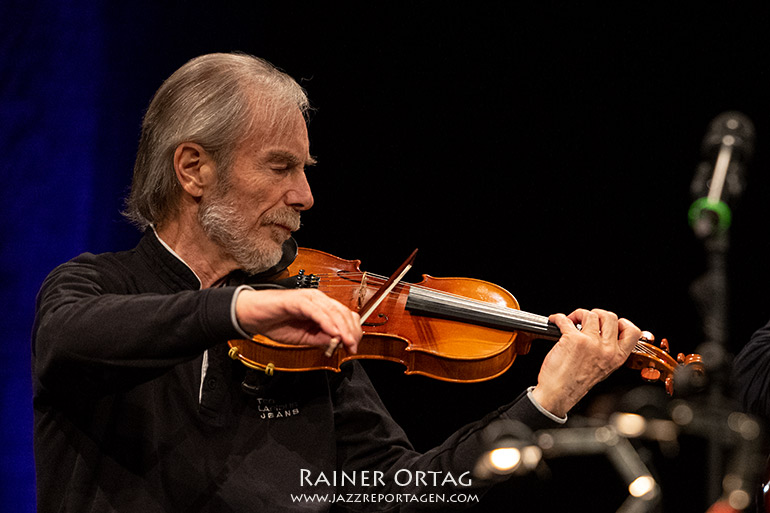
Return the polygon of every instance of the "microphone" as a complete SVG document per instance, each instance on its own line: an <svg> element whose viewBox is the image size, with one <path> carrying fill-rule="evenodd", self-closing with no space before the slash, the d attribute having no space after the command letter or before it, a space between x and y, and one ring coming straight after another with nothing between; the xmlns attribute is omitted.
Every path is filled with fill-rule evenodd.
<svg viewBox="0 0 770 513"><path fill-rule="evenodd" d="M745 183L745 166L753 155L754 139L754 125L747 116L737 111L729 111L721 114L712 121L702 144L702 151L704 159L698 166L691 185L691 194L696 198L691 206L688 214L691 227L699 238L705 239L717 233L725 233L729 228L732 215L730 205L734 205L742 194Z"/></svg>

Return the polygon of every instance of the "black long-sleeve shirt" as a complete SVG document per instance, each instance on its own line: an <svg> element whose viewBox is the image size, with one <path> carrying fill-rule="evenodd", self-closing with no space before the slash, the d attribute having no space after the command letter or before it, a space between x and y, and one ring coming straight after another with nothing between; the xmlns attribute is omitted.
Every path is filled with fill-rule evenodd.
<svg viewBox="0 0 770 513"><path fill-rule="evenodd" d="M180 512L327 511L329 501L294 501L291 495L335 493L356 479L356 492L402 494L418 492L416 475L435 489L449 493L453 482L464 492L483 490L486 484L473 482L469 473L482 449L481 432L491 421L516 418L535 430L555 426L524 396L479 421L462 428L440 446L424 454L415 452L401 428L390 417L361 366L355 362L344 365L341 373L322 371L287 373L268 379L227 357L227 339L243 338L232 318L235 286L201 290L196 275L149 231L134 250L97 255L84 254L52 271L39 293L33 347L35 453L39 511L102 512ZM402 506L390 499L346 505L355 509L384 509Z"/></svg>

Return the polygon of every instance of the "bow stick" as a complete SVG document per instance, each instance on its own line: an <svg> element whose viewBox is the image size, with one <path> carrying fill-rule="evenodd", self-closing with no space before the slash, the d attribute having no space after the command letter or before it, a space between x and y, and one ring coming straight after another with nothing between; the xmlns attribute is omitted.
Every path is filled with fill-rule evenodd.
<svg viewBox="0 0 770 513"><path fill-rule="evenodd" d="M360 324L363 325L371 314L381 303L384 299L403 278L410 269L411 269L418 250L416 248L406 260L359 310L360 318ZM328 358L332 356L340 342L340 337L334 337L330 342L325 354Z"/></svg>

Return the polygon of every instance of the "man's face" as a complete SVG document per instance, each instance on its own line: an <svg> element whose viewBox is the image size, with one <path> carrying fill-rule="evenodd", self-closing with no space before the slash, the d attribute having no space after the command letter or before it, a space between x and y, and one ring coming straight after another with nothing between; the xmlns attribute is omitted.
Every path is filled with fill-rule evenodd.
<svg viewBox="0 0 770 513"><path fill-rule="evenodd" d="M305 174L305 166L314 163L309 153L308 134L303 116L297 109L282 129L259 131L236 149L233 166L224 180L220 178L213 191L202 197L198 218L207 235L236 261L239 267L251 273L262 271L276 264L282 255L282 245L300 226L300 212L312 207L313 199Z"/></svg>

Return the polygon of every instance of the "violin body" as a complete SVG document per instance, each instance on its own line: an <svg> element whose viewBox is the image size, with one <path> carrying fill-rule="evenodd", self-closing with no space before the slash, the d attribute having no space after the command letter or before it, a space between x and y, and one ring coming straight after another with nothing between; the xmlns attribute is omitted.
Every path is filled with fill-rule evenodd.
<svg viewBox="0 0 770 513"><path fill-rule="evenodd" d="M387 360L403 364L407 374L418 374L453 382L475 382L491 379L505 372L512 364L517 354L527 354L532 339L526 334L499 328L476 325L439 317L414 314L407 306L411 291L417 289L439 291L511 309L520 309L514 296L501 287L485 281L467 278L436 278L424 275L421 282L413 284L398 284L362 325L364 334L356 354L350 354L341 346L331 357L326 356L324 347L283 344L258 335L251 341L230 341L231 354L252 367L272 369L276 371L299 371L315 369L338 371L342 363L356 358ZM385 280L361 273L360 261L342 259L321 251L301 248L297 258L287 271L290 276L312 274L319 289L356 312Z"/></svg>

